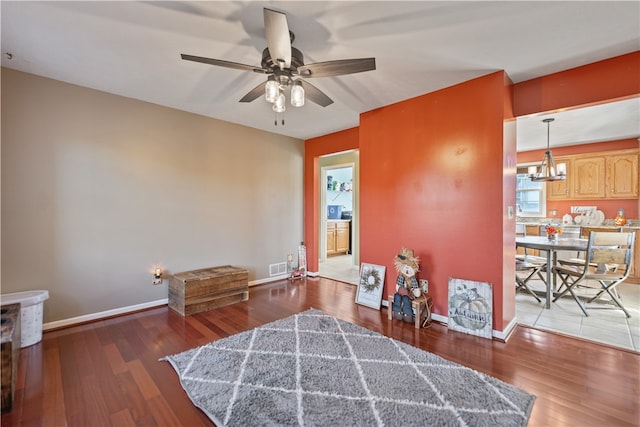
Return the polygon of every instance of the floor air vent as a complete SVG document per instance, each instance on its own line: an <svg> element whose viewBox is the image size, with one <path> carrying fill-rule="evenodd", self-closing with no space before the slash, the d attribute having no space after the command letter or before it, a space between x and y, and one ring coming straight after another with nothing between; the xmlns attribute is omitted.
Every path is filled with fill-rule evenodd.
<svg viewBox="0 0 640 427"><path fill-rule="evenodd" d="M286 274L287 270L286 266L286 262L281 262L283 263L270 264L269 267L269 273L270 277L275 276Z"/></svg>

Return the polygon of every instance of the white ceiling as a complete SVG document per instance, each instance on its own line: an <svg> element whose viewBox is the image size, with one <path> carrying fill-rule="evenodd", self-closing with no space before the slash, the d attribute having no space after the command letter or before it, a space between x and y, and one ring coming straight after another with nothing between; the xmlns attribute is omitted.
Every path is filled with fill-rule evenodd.
<svg viewBox="0 0 640 427"><path fill-rule="evenodd" d="M361 113L453 85L498 70L505 70L515 83L638 50L640 46L640 1L498 1L442 2L430 1L390 2L296 1L273 2L253 1L177 2L87 1L57 2L5 1L0 2L2 66L116 94L298 138L305 139L357 126ZM262 7L287 12L289 27L296 34L294 45L304 53L306 63L355 58L376 57L377 70L338 77L308 79L336 102L325 109L309 102L302 108L287 108L285 126L274 126L274 113L262 97L251 103L239 103L238 99L265 79L264 75L180 60L181 53L259 66L265 43ZM551 147L563 145L640 136L640 102L637 98L610 105L555 113L551 129ZM545 114L518 120L518 151L546 147L546 125L540 122Z"/></svg>

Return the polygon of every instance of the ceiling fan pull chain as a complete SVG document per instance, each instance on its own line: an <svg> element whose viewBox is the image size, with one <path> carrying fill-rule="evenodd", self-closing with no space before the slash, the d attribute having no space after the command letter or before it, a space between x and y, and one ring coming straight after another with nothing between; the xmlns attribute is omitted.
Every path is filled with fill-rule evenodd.
<svg viewBox="0 0 640 427"><path fill-rule="evenodd" d="M274 126L278 126L278 113L276 112L274 112ZM281 125L283 126L285 125L284 112L282 115L281 121Z"/></svg>

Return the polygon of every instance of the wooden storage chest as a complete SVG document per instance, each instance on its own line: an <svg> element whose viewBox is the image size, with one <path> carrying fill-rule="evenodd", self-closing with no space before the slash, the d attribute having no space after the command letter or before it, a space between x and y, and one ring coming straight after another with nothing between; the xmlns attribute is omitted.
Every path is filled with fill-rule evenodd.
<svg viewBox="0 0 640 427"><path fill-rule="evenodd" d="M1 413L3 413L11 411L14 398L17 378L18 367L21 345L21 307L20 303L1 305L1 313L0 317L2 321L1 328L1 401Z"/></svg>
<svg viewBox="0 0 640 427"><path fill-rule="evenodd" d="M177 273L169 276L169 307L185 316L219 307L228 305L248 299L248 270L227 265Z"/></svg>

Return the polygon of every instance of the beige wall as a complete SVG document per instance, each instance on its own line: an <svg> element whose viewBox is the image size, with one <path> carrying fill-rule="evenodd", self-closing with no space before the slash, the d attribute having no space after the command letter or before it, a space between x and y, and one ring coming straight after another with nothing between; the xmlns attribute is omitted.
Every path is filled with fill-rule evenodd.
<svg viewBox="0 0 640 427"><path fill-rule="evenodd" d="M46 288L51 294L44 307L44 323L167 299L167 281L152 287L152 269L158 265L168 273L225 264L248 268L250 282L268 278L268 264L286 261L286 253L294 253L303 237L303 141L2 68L2 167L2 254L1 279L2 293Z"/></svg>

